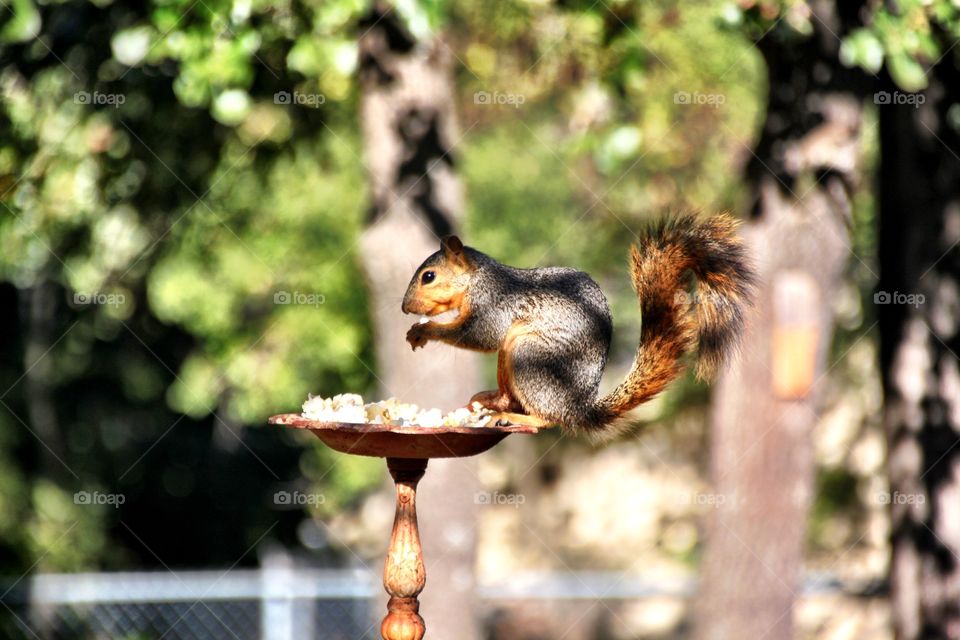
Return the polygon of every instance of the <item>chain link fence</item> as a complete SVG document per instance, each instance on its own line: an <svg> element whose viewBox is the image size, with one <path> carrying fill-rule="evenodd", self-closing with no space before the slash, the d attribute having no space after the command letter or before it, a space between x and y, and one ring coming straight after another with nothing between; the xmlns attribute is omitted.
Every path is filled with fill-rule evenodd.
<svg viewBox="0 0 960 640"><path fill-rule="evenodd" d="M365 640L377 637L370 606L376 583L367 571L284 568L221 572L119 573L52 575L36 575L14 584L0 600L0 638L15 640L285 640L320 637L332 640Z"/></svg>
<svg viewBox="0 0 960 640"><path fill-rule="evenodd" d="M270 565L258 570L36 575L15 582L0 597L0 640L336 640L373 640L379 638L379 621L384 613L371 607L383 607L380 577L366 570L324 570ZM692 574L641 576L612 572L517 572L508 579L476 585L487 636L494 640L524 640L565 635L573 640L633 637L668 637L666 630L640 632L654 623L672 628L682 624L683 608L695 594L696 580ZM800 592L807 598L829 597L836 603L846 602L843 616L860 615L885 594L886 585L882 581L848 582L829 574L808 574ZM653 614L630 635L602 630L636 617L637 606L645 602ZM679 618L668 621L663 611L674 611Z"/></svg>

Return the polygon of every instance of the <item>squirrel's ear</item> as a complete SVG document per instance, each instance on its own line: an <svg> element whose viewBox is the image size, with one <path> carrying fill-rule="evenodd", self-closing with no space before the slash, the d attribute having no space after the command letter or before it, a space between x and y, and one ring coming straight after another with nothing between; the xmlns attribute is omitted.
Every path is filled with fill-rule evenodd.
<svg viewBox="0 0 960 640"><path fill-rule="evenodd" d="M462 256L463 249L464 247L460 239L454 235L444 237L441 241L441 248L446 256L451 259L459 260Z"/></svg>

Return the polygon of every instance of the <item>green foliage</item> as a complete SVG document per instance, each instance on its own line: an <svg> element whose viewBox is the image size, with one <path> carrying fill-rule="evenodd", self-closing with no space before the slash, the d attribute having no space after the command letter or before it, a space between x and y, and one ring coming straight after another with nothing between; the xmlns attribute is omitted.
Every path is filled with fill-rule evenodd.
<svg viewBox="0 0 960 640"><path fill-rule="evenodd" d="M169 3L149 5L143 14L66 2L86 37L71 43L48 35L49 51L34 43L4 47L0 86L0 181L4 215L0 216L0 279L28 296L51 283L60 289L50 314L61 327L27 363L49 349L30 377L60 396L62 430L71 434L65 468L83 470L77 482L27 480L28 469L6 464L0 494L9 522L0 521L0 541L22 554L24 568L44 557L43 568L76 570L108 560L107 530L116 525L116 513L73 503L74 489L104 485L95 475L114 471L85 462L91 446L80 444L97 422L76 416L67 405L87 380L106 375L115 379L116 406L125 401L154 413L170 409L195 419L256 426L273 413L295 410L310 392L367 391L373 378L364 286L355 256L366 192L353 110L356 45L347 34L367 6L361 2L333 3L308 11L282 3L252 5ZM322 481L352 495L379 477L380 469L352 465ZM19 32L29 10L5 25L6 42L27 43L33 37ZM309 105L276 100L277 91L323 97ZM118 452L131 437L115 438L102 429L100 446ZM100 399L88 391L79 397L81 413L89 415ZM14 413L22 414L18 396L30 381L23 381L7 399ZM106 343L116 345L109 364L94 357ZM56 22L50 13L37 10L39 30ZM2 436L20 427L4 414ZM143 449L114 472L119 474L145 454ZM129 430L137 421L129 414L118 421ZM104 304L84 304L84 296L104 300ZM169 423L153 437L166 439ZM7 383L21 382L15 371Z"/></svg>
<svg viewBox="0 0 960 640"><path fill-rule="evenodd" d="M204 349L188 358L169 398L174 408L196 416L214 410L227 392L226 411L233 418L252 425L282 407L296 408L310 393L366 388L369 374L356 360L369 347L363 282L354 258L363 194L360 165L347 143L330 137L298 140L264 166L227 155L209 197L210 205L197 207L168 235L168 249L158 261L147 281L151 309L164 322L176 323L203 341Z"/></svg>
<svg viewBox="0 0 960 640"><path fill-rule="evenodd" d="M960 7L952 0L898 0L884 3L868 3L864 10L864 26L842 36L841 61L850 66L858 66L875 76L884 66L896 83L905 91L916 92L928 87L927 74L932 67L952 54L956 65L956 44L960 36ZM811 35L812 21L819 20L812 12L809 1L803 0L750 0L741 3L739 8L730 8L727 18L729 24L744 27L747 32L757 39L778 26L781 21L799 35Z"/></svg>
<svg viewBox="0 0 960 640"><path fill-rule="evenodd" d="M108 543L103 527L106 511L113 507L106 505L95 506L77 504L73 492L67 491L42 478L33 485L31 492L31 514L25 523L23 540L30 556L37 558L40 570L75 571L87 568L91 559L107 553Z"/></svg>
<svg viewBox="0 0 960 640"><path fill-rule="evenodd" d="M739 34L717 29L723 8L693 2L658 7L622 2L612 10L601 3L565 11L549 6L507 3L494 9L484 3L456 5L455 14L466 22L470 40L465 52L463 80L468 97L482 91L523 98L519 108L464 105L465 120L485 123L494 111L501 120L518 121L515 131L529 130L530 147L545 146L558 156L582 211L590 208L590 220L605 216L610 225L630 224L671 207L715 209L734 205L731 161L758 124L762 102L762 70L759 56Z"/></svg>
<svg viewBox="0 0 960 640"><path fill-rule="evenodd" d="M383 470L382 459L358 456L343 456L323 447L313 447L301 460L301 470L307 480L315 486L323 487L324 501L312 507L314 515L318 517L328 516L353 505L357 497L375 489L381 482Z"/></svg>
<svg viewBox="0 0 960 640"><path fill-rule="evenodd" d="M564 158L552 152L562 141L551 138L550 130L536 132L521 124L505 123L463 143L463 177L468 186L468 235L471 243L495 255L498 259L524 267L541 266L549 263L569 261L582 252L585 235L572 233L560 235L556 225L562 220L571 232L580 214L573 187L565 177L567 171ZM528 211L530 215L518 216L517 211Z"/></svg>
<svg viewBox="0 0 960 640"><path fill-rule="evenodd" d="M901 87L908 91L919 91L927 86L927 69L947 54L960 35L960 9L953 3L945 0L937 2L921 2L913 0L901 0L894 11L885 6L878 9L868 29L875 40L882 46L890 74ZM852 58L853 63L862 64L858 58Z"/></svg>

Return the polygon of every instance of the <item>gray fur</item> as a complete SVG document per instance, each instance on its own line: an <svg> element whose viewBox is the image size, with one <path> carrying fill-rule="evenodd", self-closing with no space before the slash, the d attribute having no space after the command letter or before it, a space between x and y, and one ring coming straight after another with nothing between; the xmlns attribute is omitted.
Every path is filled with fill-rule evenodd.
<svg viewBox="0 0 960 640"><path fill-rule="evenodd" d="M521 403L526 411L560 424L582 424L590 421L590 414L596 402L612 336L612 318L607 301L599 286L588 274L571 268L555 267L520 269L501 264L481 252L465 246L466 256L476 270L471 271L467 299L470 315L460 328L458 343L462 346L483 351L499 351L513 323L522 322L534 332L519 339L512 350L514 382ZM443 251L438 251L427 259L420 269L444 261ZM538 339L538 333L549 339Z"/></svg>

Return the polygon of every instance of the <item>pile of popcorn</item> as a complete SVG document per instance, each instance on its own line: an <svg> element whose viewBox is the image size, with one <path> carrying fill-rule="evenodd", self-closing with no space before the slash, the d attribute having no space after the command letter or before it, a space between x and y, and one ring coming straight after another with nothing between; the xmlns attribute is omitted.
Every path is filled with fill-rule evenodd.
<svg viewBox="0 0 960 640"><path fill-rule="evenodd" d="M493 412L474 402L470 408L459 408L445 415L438 409L422 409L415 404L403 403L395 398L364 404L362 396L355 394L340 394L330 398L310 395L303 405L302 416L307 419L324 422L362 423L398 426L412 425L426 427L458 426L463 427L481 427L488 423Z"/></svg>

